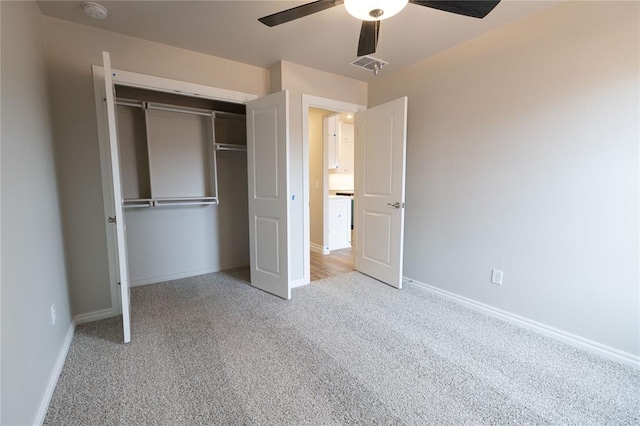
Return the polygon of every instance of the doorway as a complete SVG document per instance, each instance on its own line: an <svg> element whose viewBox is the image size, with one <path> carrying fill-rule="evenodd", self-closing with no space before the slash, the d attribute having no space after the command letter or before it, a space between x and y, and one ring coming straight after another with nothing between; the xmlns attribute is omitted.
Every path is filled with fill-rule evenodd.
<svg viewBox="0 0 640 426"><path fill-rule="evenodd" d="M307 198L305 217L305 279L306 283L349 272L355 270L355 238L356 226L353 213L355 188L354 183L355 166L354 161L354 114L366 107L323 98L303 95L303 125L305 173L305 188L307 192Z"/></svg>

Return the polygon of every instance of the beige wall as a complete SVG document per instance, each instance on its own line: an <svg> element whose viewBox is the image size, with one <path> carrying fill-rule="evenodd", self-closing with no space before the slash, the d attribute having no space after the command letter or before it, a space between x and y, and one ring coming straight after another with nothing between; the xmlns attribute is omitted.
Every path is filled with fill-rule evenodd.
<svg viewBox="0 0 640 426"><path fill-rule="evenodd" d="M306 67L286 61L282 61L271 69L279 71L280 77L280 90L289 90L311 95L362 105L367 105L367 83L349 78Z"/></svg>
<svg viewBox="0 0 640 426"><path fill-rule="evenodd" d="M2 1L0 5L1 15L1 108L2 112L1 149L1 284L1 410L0 423L4 425L33 424L59 354L71 325L71 315L68 296L58 182L56 172L46 75L43 18L35 2L13 2ZM53 303L56 309L56 324L52 325L50 310Z"/></svg>
<svg viewBox="0 0 640 426"><path fill-rule="evenodd" d="M406 233L404 272L409 277L635 355L640 354L639 235L639 6L638 2L575 2L568 2L498 30L388 76L374 80L369 87L369 105L376 105L404 95L409 96ZM504 286L490 284L491 268L504 270Z"/></svg>
<svg viewBox="0 0 640 426"><path fill-rule="evenodd" d="M268 70L85 26L53 18L45 18L48 56L51 66L50 74L54 112L55 135L61 170L62 198L66 230L72 303L74 314L85 313L110 307L110 297L102 191L91 65L102 63L101 54L103 50L110 51L113 68L261 95L269 93L269 74Z"/></svg>
<svg viewBox="0 0 640 426"><path fill-rule="evenodd" d="M323 153L324 149L323 130L323 117L334 112L318 108L309 108L308 126L309 130L309 175L310 195L309 199L310 203L310 242L321 247L324 245L323 225L324 207L324 192L328 190L324 185L324 174Z"/></svg>
<svg viewBox="0 0 640 426"><path fill-rule="evenodd" d="M306 94L359 105L367 105L367 83L284 61L281 61L270 68L272 74L271 83L272 92L283 90L288 90L290 94L289 100L290 138L290 191L295 198L290 205L290 248L291 278L294 282L304 279L304 214L302 206L303 182L302 94Z"/></svg>
<svg viewBox="0 0 640 426"><path fill-rule="evenodd" d="M270 93L275 93L283 90L282 87L282 62L279 62L270 67L269 71L270 81Z"/></svg>

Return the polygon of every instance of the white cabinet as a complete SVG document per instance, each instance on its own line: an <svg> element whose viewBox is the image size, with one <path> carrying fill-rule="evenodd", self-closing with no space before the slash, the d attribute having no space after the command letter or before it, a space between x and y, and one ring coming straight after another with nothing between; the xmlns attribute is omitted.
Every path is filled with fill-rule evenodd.
<svg viewBox="0 0 640 426"><path fill-rule="evenodd" d="M338 166L336 169L336 173L345 174L354 174L354 125L349 123L341 122L339 124L339 157Z"/></svg>
<svg viewBox="0 0 640 426"><path fill-rule="evenodd" d="M340 156L339 147L339 125L338 115L332 116L323 116L323 133L325 140L325 144L328 155L328 168L331 170L336 170L339 166L339 154Z"/></svg>
<svg viewBox="0 0 640 426"><path fill-rule="evenodd" d="M336 250L351 247L351 198L343 196L329 196L329 250Z"/></svg>

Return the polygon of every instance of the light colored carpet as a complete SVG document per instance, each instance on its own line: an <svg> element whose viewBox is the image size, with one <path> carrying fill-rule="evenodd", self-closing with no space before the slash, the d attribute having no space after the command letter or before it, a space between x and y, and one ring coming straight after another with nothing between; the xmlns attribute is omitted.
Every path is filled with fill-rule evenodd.
<svg viewBox="0 0 640 426"><path fill-rule="evenodd" d="M489 317L447 301L410 285L400 292L356 272L319 281L294 291L292 300L284 301L246 285L247 271L233 271L190 278L132 289L133 342L121 345L121 323L117 318L79 325L46 418L45 425L142 424L438 424L617 424L636 425L640 423L640 372Z"/></svg>

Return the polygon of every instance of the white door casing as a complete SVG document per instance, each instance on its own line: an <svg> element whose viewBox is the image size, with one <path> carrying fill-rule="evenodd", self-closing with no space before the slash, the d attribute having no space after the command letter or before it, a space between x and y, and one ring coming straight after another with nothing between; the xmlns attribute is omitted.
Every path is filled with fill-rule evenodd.
<svg viewBox="0 0 640 426"><path fill-rule="evenodd" d="M249 214L251 285L285 299L291 299L291 286L289 280L288 238L289 234L289 185L288 177L289 145L289 95L287 91L282 91L248 102L246 110L247 124L247 153L249 198L248 203Z"/></svg>
<svg viewBox="0 0 640 426"><path fill-rule="evenodd" d="M355 194L356 250L356 269L361 272L397 288L401 288L402 282L405 178L407 120L407 96L355 114Z"/></svg>
<svg viewBox="0 0 640 426"><path fill-rule="evenodd" d="M130 298L128 264L126 246L126 233L124 217L120 167L115 99L115 88L113 82L109 52L103 52L104 79L105 83L106 103L108 131L109 137L110 157L115 220L111 217L107 220L115 221L116 231L116 243L118 262L118 277L120 284L123 325L124 343L130 342L131 338L130 313Z"/></svg>

